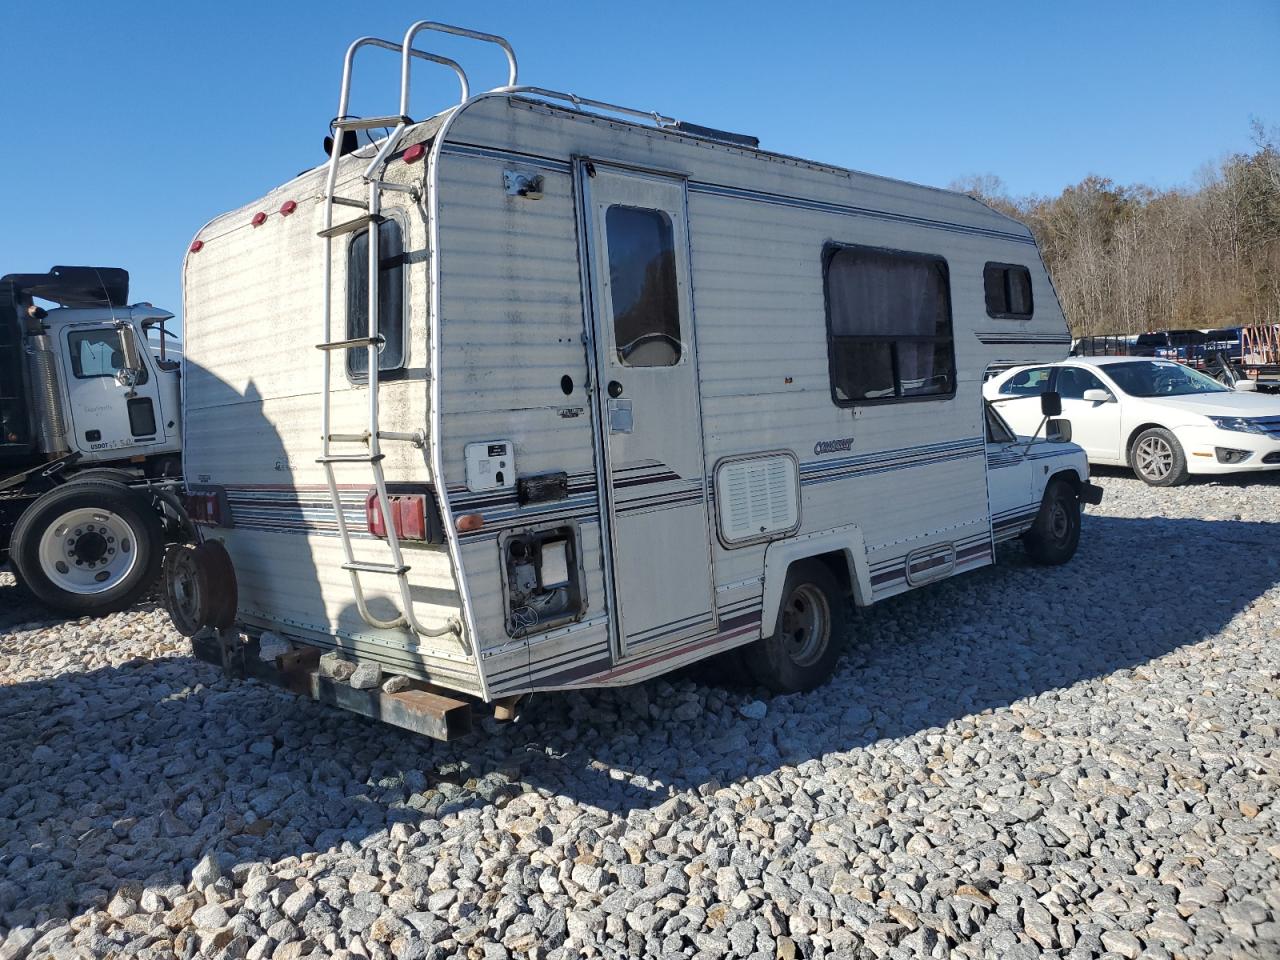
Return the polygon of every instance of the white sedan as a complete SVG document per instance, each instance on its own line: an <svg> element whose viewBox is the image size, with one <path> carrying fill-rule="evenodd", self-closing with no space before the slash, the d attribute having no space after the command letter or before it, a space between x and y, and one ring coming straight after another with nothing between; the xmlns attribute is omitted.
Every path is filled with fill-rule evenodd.
<svg viewBox="0 0 1280 960"><path fill-rule="evenodd" d="M1081 357L1044 365L1016 367L999 374L984 385L984 394L1018 433L1031 435L1041 422L1040 394L1057 391L1062 401L1062 417L1071 422L1072 441L1084 448L1091 463L1130 466L1148 485L1169 486L1183 482L1189 474L1223 474L1255 470L1280 470L1280 398L1228 387L1180 363L1162 359L1127 357Z"/></svg>

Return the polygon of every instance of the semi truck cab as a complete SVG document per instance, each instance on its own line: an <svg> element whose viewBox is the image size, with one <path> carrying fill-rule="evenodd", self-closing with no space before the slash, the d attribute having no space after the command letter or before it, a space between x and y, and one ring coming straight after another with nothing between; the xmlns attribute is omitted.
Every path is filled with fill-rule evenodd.
<svg viewBox="0 0 1280 960"><path fill-rule="evenodd" d="M168 354L166 322L174 315L149 303L128 304L128 272L107 267L55 267L45 274L10 274L0 278L0 562L9 561L20 582L48 605L75 614L107 612L131 604L154 580L166 538L177 533L183 523L176 493L181 470L180 364Z"/></svg>

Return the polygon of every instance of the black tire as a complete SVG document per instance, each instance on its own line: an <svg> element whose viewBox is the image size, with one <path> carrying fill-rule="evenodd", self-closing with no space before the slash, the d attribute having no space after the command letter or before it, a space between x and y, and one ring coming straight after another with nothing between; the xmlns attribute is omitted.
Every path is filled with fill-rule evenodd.
<svg viewBox="0 0 1280 960"><path fill-rule="evenodd" d="M66 479L68 483L96 482L118 483L125 486L142 479L142 474L136 474L120 468L102 467L95 467L74 473Z"/></svg>
<svg viewBox="0 0 1280 960"><path fill-rule="evenodd" d="M821 685L832 675L846 636L846 597L838 581L829 568L820 561L811 560L794 563L787 572L774 633L746 647L742 653L743 663L755 681L777 693L807 692Z"/></svg>
<svg viewBox="0 0 1280 960"><path fill-rule="evenodd" d="M1053 478L1047 486L1034 524L1022 537L1028 555L1037 563L1044 565L1060 565L1070 560L1077 551L1081 530L1081 508L1075 488L1067 480Z"/></svg>
<svg viewBox="0 0 1280 960"><path fill-rule="evenodd" d="M180 634L190 638L206 627L222 629L232 626L237 608L237 587L232 563L224 546L215 540L198 544L177 544L170 546L165 555L163 569L163 589L165 606L171 621Z"/></svg>
<svg viewBox="0 0 1280 960"><path fill-rule="evenodd" d="M1129 452L1129 463L1135 474L1149 485L1163 487L1179 485L1187 480L1189 473L1185 454L1175 436L1166 428L1152 426L1135 437Z"/></svg>
<svg viewBox="0 0 1280 960"><path fill-rule="evenodd" d="M74 616L100 615L121 610L133 604L152 586L160 570L164 546L162 523L145 497L117 482L93 479L72 481L42 495L22 514L14 528L11 546L11 559L17 575L34 597L59 612ZM101 512L101 519L71 526L61 556L41 555L42 540L61 519L70 516L89 516L93 510ZM98 578L106 587L70 582L74 578L89 581ZM116 558L134 555L120 567L116 578ZM91 569L100 565L96 575Z"/></svg>

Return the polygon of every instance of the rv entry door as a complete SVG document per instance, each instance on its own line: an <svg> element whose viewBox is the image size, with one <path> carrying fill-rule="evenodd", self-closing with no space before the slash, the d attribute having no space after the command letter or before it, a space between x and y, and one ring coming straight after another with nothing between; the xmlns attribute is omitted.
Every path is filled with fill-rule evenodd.
<svg viewBox="0 0 1280 960"><path fill-rule="evenodd" d="M683 180L582 161L579 168L591 279L597 375L594 390L603 438L603 466L608 501L618 657L710 633L716 625L689 263L689 245Z"/></svg>

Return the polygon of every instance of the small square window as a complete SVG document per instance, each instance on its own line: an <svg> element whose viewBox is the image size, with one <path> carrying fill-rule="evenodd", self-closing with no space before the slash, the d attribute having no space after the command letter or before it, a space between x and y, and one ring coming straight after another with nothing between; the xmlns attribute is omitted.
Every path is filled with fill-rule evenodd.
<svg viewBox="0 0 1280 960"><path fill-rule="evenodd" d="M1020 265L989 262L984 266L984 286L987 312L990 317L1001 319L1029 319L1033 313L1033 299L1030 272L1028 268Z"/></svg>

